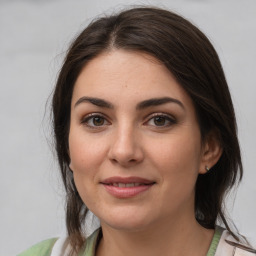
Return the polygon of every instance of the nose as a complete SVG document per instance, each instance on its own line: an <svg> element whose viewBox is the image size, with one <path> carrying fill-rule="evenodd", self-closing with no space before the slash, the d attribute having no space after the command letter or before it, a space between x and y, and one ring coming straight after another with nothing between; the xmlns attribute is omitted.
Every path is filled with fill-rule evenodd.
<svg viewBox="0 0 256 256"><path fill-rule="evenodd" d="M108 154L109 159L114 163L117 163L125 167L129 167L137 164L143 161L144 156L143 152L143 148L140 142L141 140L136 132L132 127L127 127L128 126L121 128L121 127L115 132L113 136L113 140Z"/></svg>

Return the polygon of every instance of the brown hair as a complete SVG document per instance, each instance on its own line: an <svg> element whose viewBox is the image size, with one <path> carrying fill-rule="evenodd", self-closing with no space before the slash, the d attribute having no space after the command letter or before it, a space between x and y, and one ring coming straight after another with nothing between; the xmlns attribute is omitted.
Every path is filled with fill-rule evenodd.
<svg viewBox="0 0 256 256"><path fill-rule="evenodd" d="M77 251L85 243L82 228L86 215L87 209L77 192L69 165L70 161L68 140L70 120L70 108L73 89L76 80L81 70L88 62L101 53L113 49L120 49L145 52L155 57L165 65L192 99L195 107L203 140L213 129L217 134L223 150L222 155L218 162L207 174L198 176L195 193L195 217L200 224L207 228L215 228L217 219L222 220L229 231L223 208L223 204L226 192L232 188L237 180L241 179L243 173L239 146L237 135L235 115L230 94L223 70L217 54L212 45L204 34L196 27L187 20L176 14L166 10L147 7L140 7L123 11L118 14L97 19L81 32L71 45L66 57L58 78L52 101L54 130L57 155L66 191L66 224L72 247Z"/></svg>

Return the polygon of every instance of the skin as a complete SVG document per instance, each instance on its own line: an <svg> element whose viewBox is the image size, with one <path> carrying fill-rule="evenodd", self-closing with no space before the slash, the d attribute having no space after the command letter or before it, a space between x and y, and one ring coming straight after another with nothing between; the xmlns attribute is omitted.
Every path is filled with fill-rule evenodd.
<svg viewBox="0 0 256 256"><path fill-rule="evenodd" d="M86 205L100 220L103 233L97 252L97 256L108 255L171 255L206 255L213 235L213 230L206 230L196 222L194 214L194 195L196 179L199 173L204 174L206 166L211 167L217 162L221 154L221 150L217 141L212 135L202 144L200 132L193 103L189 96L177 82L169 71L155 59L147 54L120 50L114 50L104 53L91 60L83 69L77 79L72 96L69 144L71 162L70 165L79 194ZM135 176L145 178L155 183L150 189L131 198L118 198L108 193L101 183L104 179L115 176L126 177ZM173 98L177 102L167 102L163 104L138 108L139 103L149 99L165 97ZM107 101L112 106L98 106L82 97L91 97Z"/></svg>

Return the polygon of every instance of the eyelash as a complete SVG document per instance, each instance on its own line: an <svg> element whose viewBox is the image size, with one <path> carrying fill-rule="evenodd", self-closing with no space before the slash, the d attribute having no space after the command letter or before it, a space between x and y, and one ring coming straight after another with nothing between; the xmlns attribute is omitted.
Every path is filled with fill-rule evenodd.
<svg viewBox="0 0 256 256"><path fill-rule="evenodd" d="M153 114L149 117L148 121L144 122L146 123L150 123L148 122L153 121L154 123L153 125L149 125L151 126L161 128L167 128L174 124L178 123L177 122L173 116L172 118L169 114L159 113L155 113ZM156 117L157 118L163 118L165 123L164 124L165 125L159 125L159 126L155 124ZM168 123L167 125L166 123L167 121Z"/></svg>
<svg viewBox="0 0 256 256"><path fill-rule="evenodd" d="M145 124L154 127L162 128L166 128L171 126L172 125L177 123L178 122L174 118L167 114L161 113L155 113L151 115L150 116L147 121L142 124ZM88 128L93 129L98 129L110 124L110 123L106 118L105 116L100 113L93 113L86 116L81 120L81 124L86 125ZM90 121L94 122L95 118L100 118L103 122L103 124L101 125L89 124ZM155 120L156 122L156 118L162 118L164 122L164 124L162 125L156 125ZM149 124L150 120L154 122L154 124ZM168 124L165 123L168 122Z"/></svg>
<svg viewBox="0 0 256 256"><path fill-rule="evenodd" d="M90 114L86 116L81 120L81 124L85 125L89 128L94 129L102 128L102 127L109 124L109 123L104 115L103 115L99 113L93 113L91 114ZM89 122L95 120L95 118L101 118L99 119L103 120L104 124L103 125L99 125L99 126L91 124L90 126ZM107 121L107 124L106 123Z"/></svg>

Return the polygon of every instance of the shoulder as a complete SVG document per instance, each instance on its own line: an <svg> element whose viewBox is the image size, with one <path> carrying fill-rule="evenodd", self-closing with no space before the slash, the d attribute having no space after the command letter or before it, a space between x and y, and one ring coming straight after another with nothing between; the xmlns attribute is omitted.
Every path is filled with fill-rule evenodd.
<svg viewBox="0 0 256 256"><path fill-rule="evenodd" d="M50 255L59 256L65 256L69 255L72 250L72 248L69 242L69 238L66 236L62 237L49 239L41 242L33 246L27 250L16 256L52 256ZM101 236L101 231L102 230L98 229L90 235L86 240L85 246L82 248L78 255L89 256L94 256L96 251L97 243Z"/></svg>
<svg viewBox="0 0 256 256"><path fill-rule="evenodd" d="M256 250L254 249L244 241L241 238L241 241L237 241L227 230L223 230L222 234L220 238L218 246L216 252L215 256L233 255L234 256L255 256L256 254Z"/></svg>
<svg viewBox="0 0 256 256"><path fill-rule="evenodd" d="M54 245L58 238L50 238L52 239L48 239L36 244L30 248L23 252L17 255L18 256L50 256L52 251L52 249Z"/></svg>

